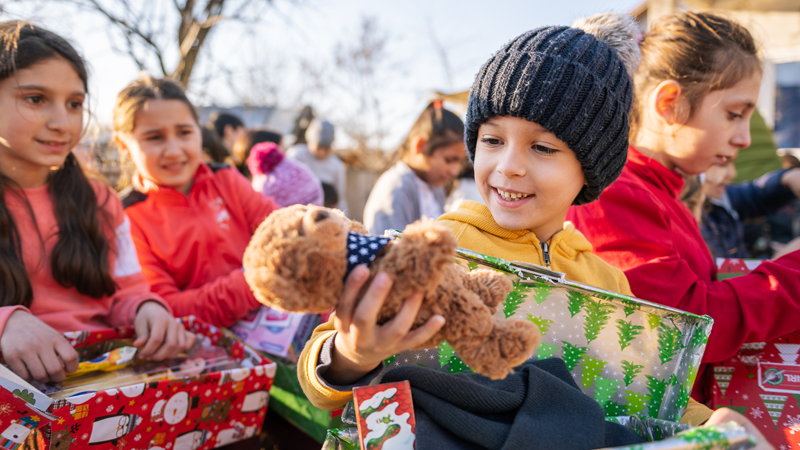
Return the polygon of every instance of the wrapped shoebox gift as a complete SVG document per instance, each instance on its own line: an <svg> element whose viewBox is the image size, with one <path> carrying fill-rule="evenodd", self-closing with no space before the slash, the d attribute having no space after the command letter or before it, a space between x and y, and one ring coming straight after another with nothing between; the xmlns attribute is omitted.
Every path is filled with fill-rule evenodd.
<svg viewBox="0 0 800 450"><path fill-rule="evenodd" d="M680 424L684 429L665 436L663 440L653 441L632 446L608 448L604 450L745 450L755 447L755 441L751 435L747 434L744 428L732 422L731 423L713 426L693 427ZM323 450L356 450L369 449L360 445L358 429L354 427L329 430L327 437L323 446ZM643 435L646 439L653 434L653 430L646 427L659 426L654 423L659 421L645 417L636 425L630 424L633 429ZM666 424L675 424L671 422L660 421ZM624 419L622 425L629 425ZM530 439L535 442L535 436Z"/></svg>
<svg viewBox="0 0 800 450"><path fill-rule="evenodd" d="M692 427L660 440L632 446L616 447L607 450L745 450L755 447L756 442L753 436L749 435L743 427L733 422L725 424Z"/></svg>
<svg viewBox="0 0 800 450"><path fill-rule="evenodd" d="M604 407L607 416L642 415L677 422L686 408L713 322L709 316L700 316L643 300L567 280L564 275L536 265L517 262L509 262L463 249L458 249L458 263L469 271L483 266L503 272L513 281L514 289L498 308L497 316L503 318L518 318L536 323L542 333L542 343L533 355L538 358L558 357L564 360L578 385ZM471 371L445 341L436 348L404 352L387 359L387 370L405 364L420 365L451 373Z"/></svg>
<svg viewBox="0 0 800 450"><path fill-rule="evenodd" d="M411 394L407 382L382 384L354 389L354 402L345 407L343 422L351 427L329 430L322 450L353 450L389 448L401 450L413 448L414 442L408 443L408 438L400 440L401 432L404 423L413 440L413 407L403 407L406 403L411 404ZM755 440L744 428L734 423L697 427L650 417L633 415L610 417L606 420L630 428L648 442L633 446L615 447L609 450L744 450L755 446ZM369 423L374 424L366 430L364 426ZM365 421L365 416L374 419ZM536 436L531 436L531 441L535 441ZM368 401L360 401L359 397Z"/></svg>
<svg viewBox="0 0 800 450"><path fill-rule="evenodd" d="M795 332L769 342L755 342L745 343L736 355L720 363L715 363L709 375L714 377L706 384L711 386L710 394L715 408L726 407L736 410L747 417L777 449L800 448L800 332ZM747 275L758 265L748 260L717 258L717 272Z"/></svg>
<svg viewBox="0 0 800 450"><path fill-rule="evenodd" d="M716 258L715 261L717 268L717 280L723 280L748 274L757 267L763 261L759 259L742 259Z"/></svg>
<svg viewBox="0 0 800 450"><path fill-rule="evenodd" d="M240 337L244 342L257 350L285 359L291 362L296 362L306 342L315 328L320 322L320 315L288 312L281 311L267 306L262 306L232 326L230 330Z"/></svg>
<svg viewBox="0 0 800 450"><path fill-rule="evenodd" d="M184 326L198 335L198 341L192 349L165 362L134 361L130 366L107 371L94 372L67 379L63 383L35 384L29 390L45 394L53 401L49 406L42 408L31 407L39 417L51 416L51 423L30 434L26 447L58 449L79 448L107 449L132 448L163 450L210 449L253 436L259 432L265 417L270 388L276 371L276 365L245 344L233 334L198 321L191 316L180 319ZM64 334L84 361L88 359L103 360L97 356L131 345L135 337L133 328L122 328ZM0 400L0 428L21 412Z"/></svg>

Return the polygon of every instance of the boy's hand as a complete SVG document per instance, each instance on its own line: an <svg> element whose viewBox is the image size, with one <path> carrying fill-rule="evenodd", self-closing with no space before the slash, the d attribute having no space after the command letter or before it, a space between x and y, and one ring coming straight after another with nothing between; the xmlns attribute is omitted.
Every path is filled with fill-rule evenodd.
<svg viewBox="0 0 800 450"><path fill-rule="evenodd" d="M63 335L28 312L17 310L10 315L5 325L0 342L0 350L5 361L10 366L11 370L24 379L30 381L34 379L41 382L54 381L59 382L64 380L67 372L75 372L78 368L79 356Z"/></svg>
<svg viewBox="0 0 800 450"><path fill-rule="evenodd" d="M733 410L726 408L722 408L715 411L705 424L708 425L718 425L732 421L744 427L749 434L756 438L757 444L754 450L775 450L775 448L765 439L756 426L751 423L746 417Z"/></svg>
<svg viewBox="0 0 800 450"><path fill-rule="evenodd" d="M194 334L186 330L165 308L155 301L147 301L139 306L134 323L137 338L133 345L137 347L143 347L139 351L139 357L160 361L173 356L192 347L196 338Z"/></svg>
<svg viewBox="0 0 800 450"><path fill-rule="evenodd" d="M410 331L421 305L423 297L423 293L416 293L406 300L396 317L382 325L377 325L378 313L392 285L392 280L384 273L379 273L373 280L356 308L356 298L369 274L369 270L364 266L357 266L347 279L343 293L336 310L334 325L338 332L335 338L331 364L324 376L332 384L343 385L351 384L375 368L385 359L397 353L420 345L435 335L444 324L445 318L439 315L432 316L426 323L414 330Z"/></svg>

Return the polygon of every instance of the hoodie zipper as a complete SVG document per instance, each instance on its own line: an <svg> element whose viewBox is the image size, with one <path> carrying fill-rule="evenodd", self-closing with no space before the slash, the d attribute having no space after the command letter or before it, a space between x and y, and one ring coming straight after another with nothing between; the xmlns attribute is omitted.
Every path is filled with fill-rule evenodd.
<svg viewBox="0 0 800 450"><path fill-rule="evenodd" d="M551 267L551 262L549 250L549 245L546 241L540 244L540 245L542 249L544 262L547 267Z"/></svg>

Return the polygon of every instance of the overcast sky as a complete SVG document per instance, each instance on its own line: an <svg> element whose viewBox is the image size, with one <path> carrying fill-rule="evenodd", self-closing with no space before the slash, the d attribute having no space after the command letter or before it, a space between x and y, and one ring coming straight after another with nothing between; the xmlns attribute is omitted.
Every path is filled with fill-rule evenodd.
<svg viewBox="0 0 800 450"><path fill-rule="evenodd" d="M241 77L254 67L278 89L281 106L290 106L298 96L297 68L292 65L299 56L312 61L330 60L336 42L353 41L363 16L374 17L382 31L388 34L386 84L381 86L385 112L384 117L390 132L384 146L393 147L399 142L435 90L456 91L468 89L481 64L504 43L527 30L545 25L568 25L577 17L604 11L630 12L641 0L546 0L527 1L495 0L491 2L475 0L444 1L430 0L379 1L371 0L304 0L297 3L274 0L275 9L267 10L257 26L244 26L238 23L224 23L215 28L210 37L210 47L200 60L193 81L217 73L214 68L222 66ZM54 1L46 8L32 7L33 1L14 2L0 18L32 20L66 37L79 48L91 66L91 108L101 122L109 122L115 95L140 72L128 57L116 53L109 42L107 21L98 15L80 12ZM231 106L240 100L223 77L214 75L207 83L199 82L190 89L195 103ZM449 77L433 43L435 38L447 56L451 73ZM172 0L161 0L163 8L171 8Z"/></svg>

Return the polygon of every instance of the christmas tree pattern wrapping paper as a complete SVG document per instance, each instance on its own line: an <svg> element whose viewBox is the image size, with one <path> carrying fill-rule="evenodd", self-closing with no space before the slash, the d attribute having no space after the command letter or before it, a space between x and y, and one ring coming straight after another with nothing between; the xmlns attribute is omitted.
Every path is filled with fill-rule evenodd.
<svg viewBox="0 0 800 450"><path fill-rule="evenodd" d="M650 442L633 446L608 448L604 450L744 450L755 447L755 441L752 436L748 435L744 428L732 422L727 424L698 427L692 427L688 425L640 416L613 417L608 420L631 428ZM322 450L361 450L358 431L356 427L329 430Z"/></svg>
<svg viewBox="0 0 800 450"><path fill-rule="evenodd" d="M777 450L800 449L800 331L768 342L755 342L745 343L736 355L723 362L715 363L708 375L714 378L707 381L714 408L727 407L733 409L747 417L761 432ZM748 274L758 265L749 260L716 258L718 274L724 274L726 278Z"/></svg>
<svg viewBox="0 0 800 450"><path fill-rule="evenodd" d="M613 450L743 450L755 447L756 441L742 427L733 422L725 424L694 427L663 440L639 445L613 448Z"/></svg>
<svg viewBox="0 0 800 450"><path fill-rule="evenodd" d="M563 274L530 264L506 261L459 248L458 263L468 270L487 267L503 272L512 279L514 288L497 311L498 317L528 320L536 324L542 332L542 343L533 356L540 359L555 357L562 358L579 386L602 405L608 416L641 415L677 422L686 408L713 322L709 316L699 316L639 299L566 280ZM452 373L471 371L448 343L444 342L436 348L404 352L387 359L387 370L402 365L414 364Z"/></svg>

